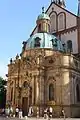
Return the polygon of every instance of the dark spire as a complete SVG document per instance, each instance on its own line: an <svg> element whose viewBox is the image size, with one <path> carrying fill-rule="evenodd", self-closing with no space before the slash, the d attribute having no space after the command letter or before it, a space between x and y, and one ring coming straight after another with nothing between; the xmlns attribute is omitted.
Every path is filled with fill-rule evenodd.
<svg viewBox="0 0 80 120"><path fill-rule="evenodd" d="M56 3L56 0L51 0L51 4L52 2Z"/></svg>
<svg viewBox="0 0 80 120"><path fill-rule="evenodd" d="M51 0L51 4L53 1L54 0Z"/></svg>
<svg viewBox="0 0 80 120"><path fill-rule="evenodd" d="M55 0L55 3L61 6L61 7L65 7L65 0Z"/></svg>
<svg viewBox="0 0 80 120"><path fill-rule="evenodd" d="M80 0L78 0L78 15L80 18Z"/></svg>

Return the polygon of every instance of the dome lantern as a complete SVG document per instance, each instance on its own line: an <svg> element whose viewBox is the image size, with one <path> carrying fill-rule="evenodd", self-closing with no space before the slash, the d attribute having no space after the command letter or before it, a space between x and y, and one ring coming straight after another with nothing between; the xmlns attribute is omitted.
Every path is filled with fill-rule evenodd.
<svg viewBox="0 0 80 120"><path fill-rule="evenodd" d="M47 32L47 34L50 30L50 18L44 11L44 7L42 7L42 14L39 15L37 19L37 22L38 32Z"/></svg>

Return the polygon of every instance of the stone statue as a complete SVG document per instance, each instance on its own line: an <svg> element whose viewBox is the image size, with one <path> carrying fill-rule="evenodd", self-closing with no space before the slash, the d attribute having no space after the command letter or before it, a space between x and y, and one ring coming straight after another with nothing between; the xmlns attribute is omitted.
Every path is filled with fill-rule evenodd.
<svg viewBox="0 0 80 120"><path fill-rule="evenodd" d="M26 41L22 41L24 42L21 44L23 44L22 51L25 51L27 42Z"/></svg>

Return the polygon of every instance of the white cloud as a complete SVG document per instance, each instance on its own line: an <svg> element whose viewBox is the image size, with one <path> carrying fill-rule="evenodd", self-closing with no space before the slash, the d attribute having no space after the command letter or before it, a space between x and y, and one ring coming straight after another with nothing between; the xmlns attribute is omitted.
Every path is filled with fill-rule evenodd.
<svg viewBox="0 0 80 120"><path fill-rule="evenodd" d="M6 76L7 72L8 72L8 68L7 64L6 64L1 61L0 62L0 76L4 78L5 80Z"/></svg>

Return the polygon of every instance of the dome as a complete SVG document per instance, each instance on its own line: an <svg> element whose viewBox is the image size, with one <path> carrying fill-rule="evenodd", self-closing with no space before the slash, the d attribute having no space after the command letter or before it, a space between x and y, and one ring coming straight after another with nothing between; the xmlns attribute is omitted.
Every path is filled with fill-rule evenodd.
<svg viewBox="0 0 80 120"><path fill-rule="evenodd" d="M37 33L35 34L28 39L27 41L26 50L28 49L41 48L49 48L60 51L64 51L63 48L63 46L61 40L60 40L53 35L46 33Z"/></svg>
<svg viewBox="0 0 80 120"><path fill-rule="evenodd" d="M47 14L43 13L39 15L37 19L38 20L45 19L50 20L50 18Z"/></svg>

